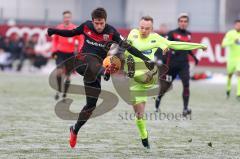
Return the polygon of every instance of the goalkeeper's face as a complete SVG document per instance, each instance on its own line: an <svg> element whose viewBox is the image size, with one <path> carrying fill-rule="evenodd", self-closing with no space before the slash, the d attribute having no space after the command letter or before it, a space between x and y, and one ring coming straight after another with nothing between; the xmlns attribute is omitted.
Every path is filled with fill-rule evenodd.
<svg viewBox="0 0 240 159"><path fill-rule="evenodd" d="M147 38L152 31L153 29L153 25L152 21L148 20L146 20L142 19L139 23L139 29L141 37L142 38Z"/></svg>
<svg viewBox="0 0 240 159"><path fill-rule="evenodd" d="M94 28L98 33L102 33L106 25L106 20L102 18L100 19L101 18L97 19L93 19L93 22L92 20Z"/></svg>

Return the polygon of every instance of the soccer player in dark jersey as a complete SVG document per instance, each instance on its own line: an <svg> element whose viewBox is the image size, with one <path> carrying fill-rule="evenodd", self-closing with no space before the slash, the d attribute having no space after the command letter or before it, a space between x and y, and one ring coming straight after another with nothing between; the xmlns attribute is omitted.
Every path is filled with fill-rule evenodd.
<svg viewBox="0 0 240 159"><path fill-rule="evenodd" d="M126 48L131 54L140 58L144 61L148 69L152 70L155 65L151 63L149 58L145 56L138 50L134 47L129 44L125 41L123 39L113 26L106 24L107 14L104 8L98 8L92 11L92 21L87 21L83 23L75 29L71 30L61 30L49 28L48 31L48 35L50 36L54 34L66 37L70 37L82 34L84 37L84 41L83 46L81 52L77 55L74 63L76 70L80 75L84 76L84 84L86 95L86 104L83 108L80 113L77 121L74 126L70 126L70 145L72 148L75 147L77 140L77 135L80 129L86 122L90 117L93 111L96 107L97 100L99 95L101 91L101 75L104 76L105 81L109 79L111 73L117 68L113 65L106 69L102 68L102 60L106 57L109 50L109 43L114 42L118 44L122 47Z"/></svg>
<svg viewBox="0 0 240 159"><path fill-rule="evenodd" d="M182 99L183 97L183 116L187 116L187 115L191 114L191 109L188 108L189 98L190 94L189 87L190 74L189 67L188 53L189 54L194 58L195 62L195 64L198 64L198 60L191 51L181 50L176 51L170 50L170 52L165 59L164 62L168 67L168 72L163 74L165 75L160 75L160 89L158 97L156 98L155 105L156 111L159 111L159 107L160 105L161 99L166 92L170 87L174 79L178 76L179 76L182 82L183 86ZM191 34L187 29L189 22L189 17L186 13L182 13L179 15L178 22L178 28L169 32L167 36L168 40L173 41L191 42Z"/></svg>
<svg viewBox="0 0 240 159"><path fill-rule="evenodd" d="M80 50L83 40L82 36L68 37L63 37L56 35L54 35L52 39L52 57L55 58L57 67L57 81L58 91L55 96L56 101L57 100L59 99L59 95L63 90L63 94L62 97L65 98L70 84L70 77L73 60L69 60L63 64L62 63L68 59L74 56L75 49L76 50ZM71 22L72 17L72 13L69 11L64 11L63 14L63 23L59 24L56 28L58 29L62 29L69 30L74 29L78 27ZM64 72L66 75L66 81L63 82L62 75ZM62 91L62 83L64 83L64 88Z"/></svg>

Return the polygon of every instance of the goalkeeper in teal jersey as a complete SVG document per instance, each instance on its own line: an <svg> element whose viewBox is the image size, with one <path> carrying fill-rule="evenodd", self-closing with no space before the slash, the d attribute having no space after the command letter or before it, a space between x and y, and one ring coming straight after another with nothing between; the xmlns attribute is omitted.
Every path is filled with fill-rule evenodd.
<svg viewBox="0 0 240 159"><path fill-rule="evenodd" d="M143 146L147 148L150 148L148 140L148 133L146 129L144 118L144 114L145 104L147 100L148 94L147 96L147 91L155 85L158 84L158 77L157 73L160 67L157 65L151 70L147 69L140 59L136 57L131 55L126 51L125 54L127 61L126 63L128 67L128 75L130 78L130 98L136 117L136 122L142 142ZM159 57L169 49L169 48L177 50L183 50L204 49L207 47L201 44L183 42L169 41L156 33L153 33L153 19L148 16L141 18L139 25L139 29L133 29L128 36L128 40L130 43L132 45L142 52L142 53L156 63L156 64L161 64L161 62L157 62L155 61L160 61Z"/></svg>
<svg viewBox="0 0 240 159"><path fill-rule="evenodd" d="M228 75L227 82L227 89L226 93L228 98L230 96L231 88L231 80L232 76L236 71L237 75L237 94L236 94L238 99L240 100L240 20L236 20L235 23L235 28L227 32L222 42L222 47L228 47L229 51L229 53L227 57L227 71Z"/></svg>

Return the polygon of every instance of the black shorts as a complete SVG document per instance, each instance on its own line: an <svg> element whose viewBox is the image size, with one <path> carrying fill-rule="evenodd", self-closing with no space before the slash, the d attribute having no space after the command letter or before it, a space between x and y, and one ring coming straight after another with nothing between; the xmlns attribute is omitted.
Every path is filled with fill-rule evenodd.
<svg viewBox="0 0 240 159"><path fill-rule="evenodd" d="M73 57L75 57L74 53L66 53L58 51L56 54L56 62L57 68L62 68L66 69L66 73L68 73L72 71L73 71L74 60L75 58Z"/></svg>
<svg viewBox="0 0 240 159"><path fill-rule="evenodd" d="M189 64L190 63L182 61L184 62L171 62L168 66L167 64L168 70L165 74L160 77L161 78L164 80L168 81L166 82L172 82L178 75L180 79L184 82L189 83L190 77Z"/></svg>
<svg viewBox="0 0 240 159"><path fill-rule="evenodd" d="M84 82L88 83L92 83L99 79L103 70L102 65L102 60L100 59L96 56L87 55L83 55L81 59L76 58L74 62L74 67L77 73L83 76L84 76Z"/></svg>

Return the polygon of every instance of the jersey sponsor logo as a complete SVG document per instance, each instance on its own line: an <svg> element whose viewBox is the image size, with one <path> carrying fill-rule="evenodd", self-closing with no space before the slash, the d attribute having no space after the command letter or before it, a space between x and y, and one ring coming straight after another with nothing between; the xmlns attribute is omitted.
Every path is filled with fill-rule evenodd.
<svg viewBox="0 0 240 159"><path fill-rule="evenodd" d="M181 35L177 33L174 33L173 36L173 38L183 42L190 42L191 40L191 35Z"/></svg>
<svg viewBox="0 0 240 159"><path fill-rule="evenodd" d="M87 39L86 42L91 45L99 47L103 47L101 48L105 47L105 45L100 43L94 42L91 41Z"/></svg>
<svg viewBox="0 0 240 159"><path fill-rule="evenodd" d="M103 39L104 41L108 41L109 39L109 35L107 34L103 34Z"/></svg>
<svg viewBox="0 0 240 159"><path fill-rule="evenodd" d="M107 41L112 40L113 35L112 33L108 34L97 34L91 30L88 26L85 25L84 28L84 33L91 39L97 42L103 41Z"/></svg>
<svg viewBox="0 0 240 159"><path fill-rule="evenodd" d="M146 50L141 52L144 53L142 54L148 55L152 53L152 50Z"/></svg>

